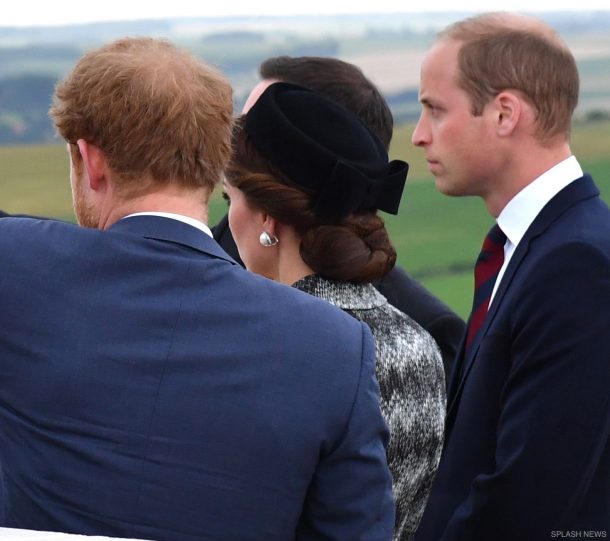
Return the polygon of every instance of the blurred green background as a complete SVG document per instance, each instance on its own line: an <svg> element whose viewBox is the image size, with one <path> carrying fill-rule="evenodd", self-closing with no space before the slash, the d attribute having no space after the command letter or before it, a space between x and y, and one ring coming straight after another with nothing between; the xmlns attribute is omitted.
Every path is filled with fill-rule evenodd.
<svg viewBox="0 0 610 541"><path fill-rule="evenodd" d="M410 141L413 125L403 125L396 129L391 151L392 158L406 159L411 166L399 216L386 215L386 223L397 249L399 264L419 280L463 317L467 317L470 307L473 286L472 267L478 253L482 240L492 221L481 200L477 198L449 198L438 193L426 168L423 151L412 146ZM0 200L0 208L10 213L26 213L73 220L68 174L68 157L64 144L53 145L9 146L0 147L0 169L2 173ZM593 175L606 201L610 201L610 120L576 122L572 136L572 148L585 170ZM217 191L210 204L210 223L214 225L226 210L226 205Z"/></svg>

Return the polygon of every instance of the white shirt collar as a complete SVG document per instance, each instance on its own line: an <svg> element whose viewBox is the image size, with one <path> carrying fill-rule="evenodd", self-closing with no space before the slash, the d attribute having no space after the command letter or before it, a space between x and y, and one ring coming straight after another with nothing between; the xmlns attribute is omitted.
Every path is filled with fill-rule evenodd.
<svg viewBox="0 0 610 541"><path fill-rule="evenodd" d="M209 236L214 237L209 227L203 222L190 217L178 214L165 212L137 212L124 217L123 219L135 216L158 216L176 220L185 223L194 227L200 230Z"/></svg>
<svg viewBox="0 0 610 541"><path fill-rule="evenodd" d="M505 207L497 218L498 224L507 237L504 247L504 262L495 283L490 302L494 299L496 292L517 246L534 220L547 203L560 191L573 181L583 176L583 172L578 162L573 155L549 169L520 191Z"/></svg>
<svg viewBox="0 0 610 541"><path fill-rule="evenodd" d="M496 221L513 246L517 246L536 217L546 204L560 191L573 181L583 176L583 172L577 160L573 155L548 170L516 194L500 213Z"/></svg>

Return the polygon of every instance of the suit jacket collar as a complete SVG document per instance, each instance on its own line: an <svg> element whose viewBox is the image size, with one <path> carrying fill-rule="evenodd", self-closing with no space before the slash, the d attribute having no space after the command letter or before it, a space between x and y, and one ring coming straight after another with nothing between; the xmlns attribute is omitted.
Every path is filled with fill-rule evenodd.
<svg viewBox="0 0 610 541"><path fill-rule="evenodd" d="M133 216L119 220L110 227L110 231L139 235L145 238L158 240L180 244L234 264L235 262L211 237L195 227L175 219L159 216L145 215L143 216Z"/></svg>
<svg viewBox="0 0 610 541"><path fill-rule="evenodd" d="M462 388L472 366L481 342L494 318L511 283L516 273L529 251L531 242L546 231L563 213L576 204L584 200L599 196L599 191L590 175L586 174L568 185L550 200L541 211L530 226L516 249L502 278L480 332L471 345L466 356L464 353L464 346L465 338L462 342L451 377L448 392L448 415L452 412L457 402Z"/></svg>

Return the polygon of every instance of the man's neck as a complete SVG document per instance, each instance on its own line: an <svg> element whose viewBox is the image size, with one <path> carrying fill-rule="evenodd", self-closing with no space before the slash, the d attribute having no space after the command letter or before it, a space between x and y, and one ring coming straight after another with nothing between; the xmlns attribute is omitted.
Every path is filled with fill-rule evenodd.
<svg viewBox="0 0 610 541"><path fill-rule="evenodd" d="M548 170L572 155L569 144L565 142L551 147L538 146L527 151L520 152L511 160L513 167L498 178L495 185L491 187L488 193L483 195L488 211L492 216L497 217L508 203L521 191Z"/></svg>
<svg viewBox="0 0 610 541"><path fill-rule="evenodd" d="M208 209L209 191L202 189L178 189L171 187L142 195L110 202L102 207L98 227L100 229L106 229L119 220L129 215L144 212L158 212L175 214L187 217L208 224Z"/></svg>

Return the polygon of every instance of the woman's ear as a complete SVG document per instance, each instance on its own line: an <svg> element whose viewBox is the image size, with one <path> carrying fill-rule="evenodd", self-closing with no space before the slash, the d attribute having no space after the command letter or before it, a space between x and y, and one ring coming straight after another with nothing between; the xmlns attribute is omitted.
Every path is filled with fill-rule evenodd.
<svg viewBox="0 0 610 541"><path fill-rule="evenodd" d="M274 218L270 215L266 213L262 213L262 221L263 221L262 225L264 230L272 236L277 236L279 227L279 222Z"/></svg>

